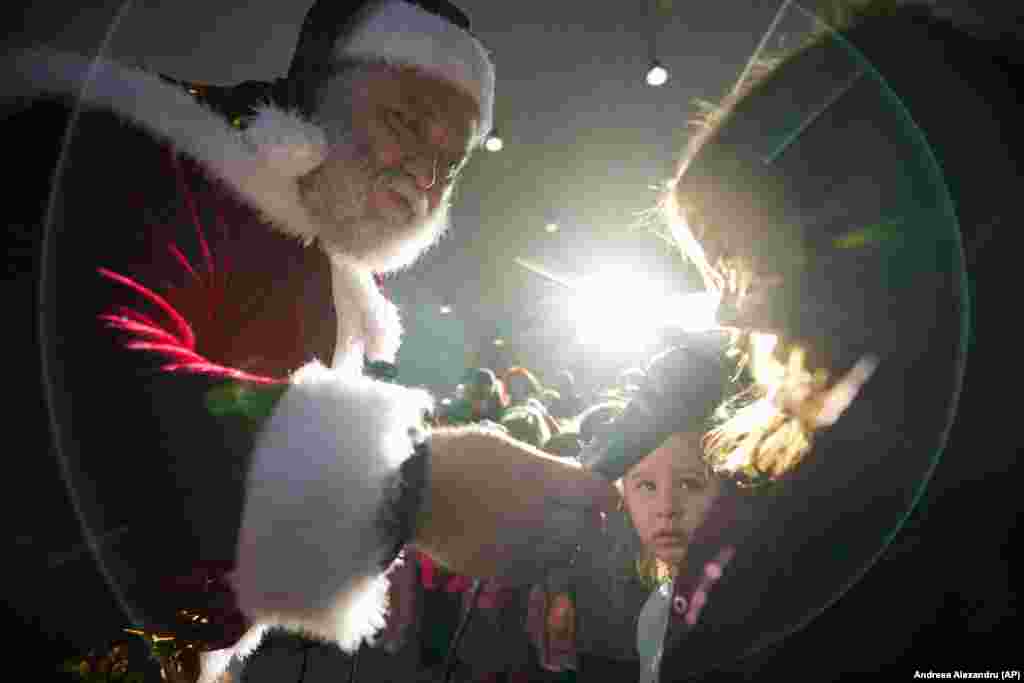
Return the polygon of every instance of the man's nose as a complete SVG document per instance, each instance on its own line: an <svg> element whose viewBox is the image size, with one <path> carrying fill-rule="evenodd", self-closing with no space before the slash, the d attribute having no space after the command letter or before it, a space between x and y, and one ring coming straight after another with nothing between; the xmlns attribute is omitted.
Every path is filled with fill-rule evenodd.
<svg viewBox="0 0 1024 683"><path fill-rule="evenodd" d="M412 176L418 189L425 192L433 188L437 181L437 156L433 154L421 154L407 158L404 164L404 170Z"/></svg>

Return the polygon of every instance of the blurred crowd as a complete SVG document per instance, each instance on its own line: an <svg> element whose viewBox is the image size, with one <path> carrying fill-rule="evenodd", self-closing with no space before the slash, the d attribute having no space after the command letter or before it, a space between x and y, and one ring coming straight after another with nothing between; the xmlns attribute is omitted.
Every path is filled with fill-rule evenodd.
<svg viewBox="0 0 1024 683"><path fill-rule="evenodd" d="M624 370L612 385L590 392L581 390L572 372L562 369L550 384L542 383L535 373L526 367L514 366L500 372L487 368L470 368L451 394L441 400L435 419L438 425L478 424L498 429L551 455L576 459L584 445L594 437L596 428L621 409L643 381L644 371L638 367Z"/></svg>

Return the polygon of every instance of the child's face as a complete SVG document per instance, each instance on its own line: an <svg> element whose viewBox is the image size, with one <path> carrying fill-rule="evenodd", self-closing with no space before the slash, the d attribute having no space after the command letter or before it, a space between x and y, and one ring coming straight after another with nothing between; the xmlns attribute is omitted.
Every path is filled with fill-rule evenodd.
<svg viewBox="0 0 1024 683"><path fill-rule="evenodd" d="M717 479L709 476L702 460L701 433L675 433L657 449L627 471L621 482L626 509L646 549L666 563L677 565L684 560L690 542L696 530L702 523L719 491Z"/></svg>

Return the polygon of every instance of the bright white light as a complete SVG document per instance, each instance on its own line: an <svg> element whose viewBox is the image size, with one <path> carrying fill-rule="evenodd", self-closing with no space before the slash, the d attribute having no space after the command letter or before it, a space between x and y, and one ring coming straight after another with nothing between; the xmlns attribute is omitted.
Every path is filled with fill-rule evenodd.
<svg viewBox="0 0 1024 683"><path fill-rule="evenodd" d="M718 294L707 292L697 292L685 294L679 294L665 298L666 315L663 322L670 326L686 331L693 332L708 330L718 326L717 315L720 299Z"/></svg>
<svg viewBox="0 0 1024 683"><path fill-rule="evenodd" d="M668 79L668 71L663 66L656 62L647 73L646 80L649 85L654 86L660 86L665 84Z"/></svg>
<svg viewBox="0 0 1024 683"><path fill-rule="evenodd" d="M448 406L452 404L452 399L448 397L441 399L441 405Z"/></svg>
<svg viewBox="0 0 1024 683"><path fill-rule="evenodd" d="M559 227L557 223L552 222L545 225L545 230L549 233L554 233L558 231Z"/></svg>
<svg viewBox="0 0 1024 683"><path fill-rule="evenodd" d="M496 338L494 341L494 345L498 346L502 346L506 343L505 342L504 340L500 338Z"/></svg>
<svg viewBox="0 0 1024 683"><path fill-rule="evenodd" d="M704 292L682 295L667 295L663 284L655 282L631 269L623 267L605 270L580 282L571 304L579 340L584 344L595 346L610 352L626 353L643 351L657 341L659 331L667 327L692 331L711 329L717 326L715 317L718 306L718 296Z"/></svg>
<svg viewBox="0 0 1024 683"><path fill-rule="evenodd" d="M442 305L440 308L440 312L442 315L446 315L451 313L452 311L452 307L448 305Z"/></svg>
<svg viewBox="0 0 1024 683"><path fill-rule="evenodd" d="M488 136L484 144L487 151L494 152L500 151L503 147L503 140L497 135L492 133L492 134Z"/></svg>

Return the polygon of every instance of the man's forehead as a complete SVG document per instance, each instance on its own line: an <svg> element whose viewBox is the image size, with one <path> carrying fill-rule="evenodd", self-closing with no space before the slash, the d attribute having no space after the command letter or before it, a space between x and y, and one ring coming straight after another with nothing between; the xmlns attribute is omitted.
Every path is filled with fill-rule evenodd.
<svg viewBox="0 0 1024 683"><path fill-rule="evenodd" d="M451 83L417 67L379 65L368 72L368 95L372 98L385 99L412 107L442 122L463 139L467 140L475 135L480 116L480 107L474 98Z"/></svg>

